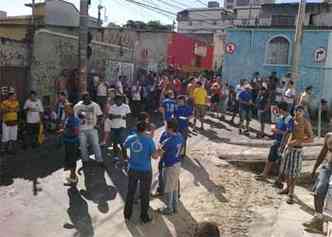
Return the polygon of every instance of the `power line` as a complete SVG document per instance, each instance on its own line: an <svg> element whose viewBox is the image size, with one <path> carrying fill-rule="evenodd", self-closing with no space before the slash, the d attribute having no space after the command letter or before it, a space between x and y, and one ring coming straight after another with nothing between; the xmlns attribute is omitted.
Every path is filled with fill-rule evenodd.
<svg viewBox="0 0 332 237"><path fill-rule="evenodd" d="M178 5L173 4L175 3L171 3L167 1L163 0L156 0L174 9L178 10L180 10L178 9L183 10L183 7L182 7Z"/></svg>
<svg viewBox="0 0 332 237"><path fill-rule="evenodd" d="M133 0L124 0L126 1L139 6L149 10L156 11L160 12L159 13L169 17L170 15L172 16L176 16L176 13L157 7L143 3Z"/></svg>
<svg viewBox="0 0 332 237"><path fill-rule="evenodd" d="M207 6L207 4L201 0L197 0L195 1L205 6Z"/></svg>

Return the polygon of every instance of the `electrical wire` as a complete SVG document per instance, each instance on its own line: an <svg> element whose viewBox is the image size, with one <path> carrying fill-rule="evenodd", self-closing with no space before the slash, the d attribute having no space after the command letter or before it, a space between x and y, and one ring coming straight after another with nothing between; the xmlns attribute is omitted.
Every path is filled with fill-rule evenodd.
<svg viewBox="0 0 332 237"><path fill-rule="evenodd" d="M169 16L176 16L176 13L163 9L161 9L161 8L150 5L140 2L133 0L124 0L128 2L144 8L150 10L154 11L158 11L161 15L161 13L166 16L166 15Z"/></svg>

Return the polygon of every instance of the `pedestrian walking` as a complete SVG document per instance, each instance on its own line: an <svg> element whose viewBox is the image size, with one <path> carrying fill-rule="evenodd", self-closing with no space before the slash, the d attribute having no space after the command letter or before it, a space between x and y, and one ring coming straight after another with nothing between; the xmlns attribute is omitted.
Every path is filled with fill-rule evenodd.
<svg viewBox="0 0 332 237"><path fill-rule="evenodd" d="M37 98L37 94L35 91L31 91L29 97L26 101L24 105L24 109L26 112L26 123L27 135L29 135L25 138L24 147L25 149L28 145L29 142L34 149L38 144L38 138L39 132L41 128L44 109L40 99Z"/></svg>
<svg viewBox="0 0 332 237"><path fill-rule="evenodd" d="M124 211L124 218L128 221L131 219L135 197L136 190L139 182L141 205L141 213L140 217L142 222L145 223L151 222L151 218L148 213L149 208L150 196L150 192L152 180L152 173L151 158L156 159L159 157L157 156L155 144L151 136L145 134L147 128L145 122L141 122L137 124L137 133L132 135L128 136L124 144L124 148L130 150L130 156L128 162L128 191L127 193Z"/></svg>
<svg viewBox="0 0 332 237"><path fill-rule="evenodd" d="M283 189L279 194L288 194L287 204L294 204L294 191L296 179L301 173L302 168L303 154L303 143L309 143L313 141L313 133L311 125L309 121L304 118L304 110L303 106L296 106L293 122L292 132L289 134L289 138L287 140L285 148L281 165L280 174L285 177L287 182L285 187Z"/></svg>
<svg viewBox="0 0 332 237"><path fill-rule="evenodd" d="M77 162L79 155L79 140L80 130L79 132L80 124L80 119L75 115L72 103L66 103L65 106L65 111L66 117L64 123L63 135L63 139L65 147L65 159L64 170L70 172L69 176L67 176L64 185L76 185L78 182L78 178L76 174Z"/></svg>
<svg viewBox="0 0 332 237"><path fill-rule="evenodd" d="M100 78L96 83L97 84L96 89L97 102L101 108L103 111L107 102L107 98L108 86L104 78Z"/></svg>
<svg viewBox="0 0 332 237"><path fill-rule="evenodd" d="M103 114L99 105L91 100L90 95L86 92L82 94L82 101L78 102L74 107L74 112L76 116L80 118L80 132L79 136L80 142L80 149L83 163L88 162L90 157L88 149L90 145L92 147L95 159L99 164L103 165L103 159L99 143L99 137L98 133L97 126L100 122Z"/></svg>
<svg viewBox="0 0 332 237"><path fill-rule="evenodd" d="M293 114L294 107L296 96L296 91L294 87L294 83L291 79L288 83L287 88L285 91L284 96L284 102L285 100L288 105L289 109L289 112Z"/></svg>
<svg viewBox="0 0 332 237"><path fill-rule="evenodd" d="M166 130L161 136L160 141L162 153L161 161L163 166L163 170L164 194L164 198L167 206L159 211L165 215L171 215L177 213L178 202L179 178L181 167L181 155L182 147L184 142L181 134L177 132L178 128L177 120L173 119L168 121Z"/></svg>
<svg viewBox="0 0 332 237"><path fill-rule="evenodd" d="M3 150L11 153L15 153L16 149L17 138L18 130L18 121L19 103L16 97L15 91L11 88L8 95L8 99L4 100L0 105L0 109L2 116L2 142Z"/></svg>

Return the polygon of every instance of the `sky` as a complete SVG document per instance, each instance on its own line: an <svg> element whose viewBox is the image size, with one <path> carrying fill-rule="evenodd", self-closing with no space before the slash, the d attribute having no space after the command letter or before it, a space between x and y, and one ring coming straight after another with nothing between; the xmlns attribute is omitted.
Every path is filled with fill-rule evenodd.
<svg viewBox="0 0 332 237"><path fill-rule="evenodd" d="M143 8L136 5L125 0L91 0L92 3L90 7L89 14L96 17L98 12L97 7L99 3L106 7L106 12L108 16L108 23L111 22L121 25L126 23L128 19L129 20L138 20L146 22L150 20L159 20L165 24L172 24L176 17L174 16L170 18L165 16ZM198 1L206 2L206 4L208 0L176 0L172 1L168 0L135 0L137 1L158 7L175 13L185 8L174 8L174 6L169 6L164 3L173 3L177 5L181 4L182 6L186 5L192 7L205 7ZM25 7L24 4L32 1L30 0L1 0L0 10L6 11L9 16L22 15L27 15L31 14L31 8ZM75 4L79 10L79 6L80 0L67 0L67 1ZM41 0L36 0L36 2L44 2ZM104 19L104 11L102 15Z"/></svg>
<svg viewBox="0 0 332 237"><path fill-rule="evenodd" d="M175 16L171 17L167 17L161 14L155 13L152 11L145 9L134 4L130 3L125 0L91 0L92 3L90 7L89 14L96 17L98 12L97 7L100 3L106 7L106 15L108 16L107 23L112 22L116 24L121 25L125 24L129 20L138 20L146 22L152 20L158 20L165 24L172 24L175 19ZM209 0L135 0L137 1L158 7L175 13L187 7L205 7L201 2L207 3ZM27 15L31 14L31 8L25 7L24 4L32 1L30 0L1 0L0 10L6 11L9 16L22 15ZM80 0L67 0L67 1L75 4L78 9ZM283 1L279 0L278 2L292 2L297 0L291 0ZM104 13L103 11L102 18L105 23ZM179 6L180 4L182 8L178 7L174 7L174 5ZM36 0L36 2L42 2L42 0Z"/></svg>

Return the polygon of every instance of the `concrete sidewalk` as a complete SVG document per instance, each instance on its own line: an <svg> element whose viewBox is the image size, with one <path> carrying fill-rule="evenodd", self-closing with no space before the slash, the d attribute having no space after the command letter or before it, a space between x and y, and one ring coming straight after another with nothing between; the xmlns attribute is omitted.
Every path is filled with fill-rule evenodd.
<svg viewBox="0 0 332 237"><path fill-rule="evenodd" d="M259 209L256 213L258 217L251 227L249 231L249 236L256 237L268 237L266 236L275 237L323 237L324 235L315 233L311 233L307 232L302 224L305 222L309 221L312 217L314 209L313 208L313 197L308 190L301 187L296 187L296 193L297 199L296 204L292 205L287 205L286 200L287 196L282 198L280 207L277 210L272 208Z"/></svg>

